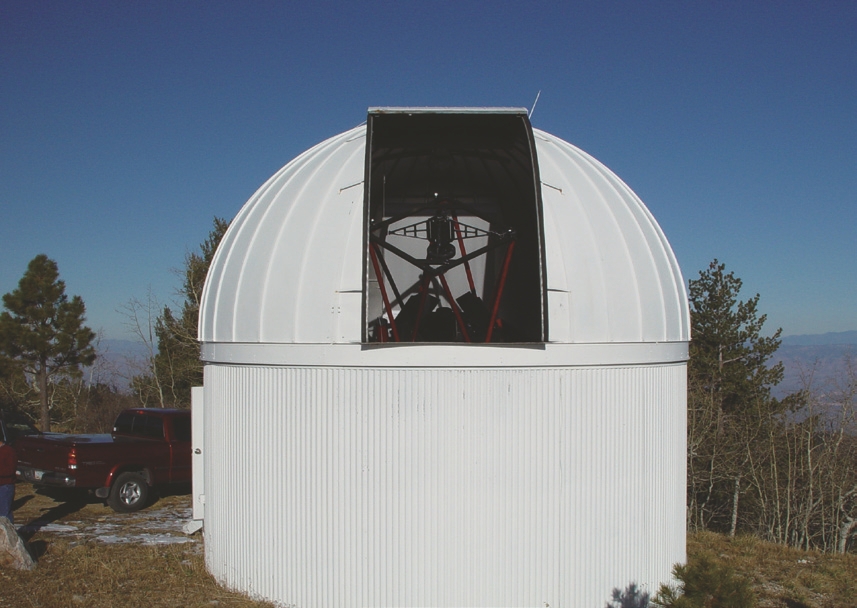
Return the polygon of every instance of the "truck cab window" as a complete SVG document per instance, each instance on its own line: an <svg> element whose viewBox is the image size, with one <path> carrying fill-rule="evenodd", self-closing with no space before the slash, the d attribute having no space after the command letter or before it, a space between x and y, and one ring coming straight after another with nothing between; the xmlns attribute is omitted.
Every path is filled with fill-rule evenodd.
<svg viewBox="0 0 857 608"><path fill-rule="evenodd" d="M114 424L113 432L119 434L132 434L133 430L134 415L129 412L122 412L117 418Z"/></svg>
<svg viewBox="0 0 857 608"><path fill-rule="evenodd" d="M189 442L191 441L191 420L189 416L177 417L173 419L174 438L178 441Z"/></svg>
<svg viewBox="0 0 857 608"><path fill-rule="evenodd" d="M136 429L137 434L140 434L153 439L164 439L163 419L156 416L144 415L146 416L140 416L140 421L142 424L138 425L143 428Z"/></svg>

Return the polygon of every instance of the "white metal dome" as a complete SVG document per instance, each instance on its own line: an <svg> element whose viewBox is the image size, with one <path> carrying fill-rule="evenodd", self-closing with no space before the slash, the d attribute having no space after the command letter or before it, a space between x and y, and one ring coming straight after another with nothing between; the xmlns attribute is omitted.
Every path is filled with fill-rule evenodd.
<svg viewBox="0 0 857 608"><path fill-rule="evenodd" d="M601 163L559 138L531 129L525 109L375 109L363 125L319 144L289 163L260 188L235 218L215 254L203 294L200 323L205 385L194 396L194 518L205 522L207 569L226 586L289 606L603 606L613 588L635 581L652 593L669 580L672 566L685 559L687 302L677 262L658 225L635 194Z"/></svg>
<svg viewBox="0 0 857 608"><path fill-rule="evenodd" d="M256 192L235 218L213 260L202 299L199 338L204 343L309 344L360 344L363 279L364 185L366 126L362 125L316 145L283 167ZM689 320L683 281L677 261L662 231L643 203L616 175L591 156L559 138L534 129L543 201L549 344L649 343L686 342L689 338Z"/></svg>

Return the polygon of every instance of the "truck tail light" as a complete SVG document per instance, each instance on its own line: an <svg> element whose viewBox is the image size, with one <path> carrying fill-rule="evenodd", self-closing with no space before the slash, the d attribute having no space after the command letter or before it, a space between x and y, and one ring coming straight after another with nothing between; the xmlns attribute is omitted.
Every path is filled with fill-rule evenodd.
<svg viewBox="0 0 857 608"><path fill-rule="evenodd" d="M68 454L68 462L67 462L69 470L77 470L77 457L76 448L71 448Z"/></svg>

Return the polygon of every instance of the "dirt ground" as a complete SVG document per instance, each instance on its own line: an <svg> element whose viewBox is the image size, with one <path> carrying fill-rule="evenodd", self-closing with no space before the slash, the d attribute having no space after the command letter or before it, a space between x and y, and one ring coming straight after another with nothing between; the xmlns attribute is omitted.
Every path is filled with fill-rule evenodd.
<svg viewBox="0 0 857 608"><path fill-rule="evenodd" d="M187 536L182 529L183 524L192 519L192 511L188 487L175 487L144 510L129 514L120 514L107 507L102 500L84 493L60 493L35 489L31 484L18 482L14 504L15 523L20 535L37 549L41 536L61 537L69 540L72 544L93 541L107 544L132 543L147 545L172 544L188 544L201 547L201 535Z"/></svg>
<svg viewBox="0 0 857 608"><path fill-rule="evenodd" d="M37 561L34 571L0 570L0 608L59 608L84 606L94 608L167 608L272 608L270 603L256 601L222 588L205 569L202 533L187 536L181 528L192 516L190 489L180 487L162 495L146 509L132 514L117 514L96 497L83 494L50 494L25 483L17 483L14 505L15 524Z"/></svg>

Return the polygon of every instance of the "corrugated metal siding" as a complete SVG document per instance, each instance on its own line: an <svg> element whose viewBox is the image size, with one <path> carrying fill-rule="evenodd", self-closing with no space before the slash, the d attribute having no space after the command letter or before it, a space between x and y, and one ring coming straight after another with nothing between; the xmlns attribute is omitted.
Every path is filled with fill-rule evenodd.
<svg viewBox="0 0 857 608"><path fill-rule="evenodd" d="M211 572L227 586L293 606L603 606L612 588L636 581L654 591L685 553L685 368L683 364L627 367L524 369L398 369L207 366L205 374L206 434L206 561Z"/></svg>

